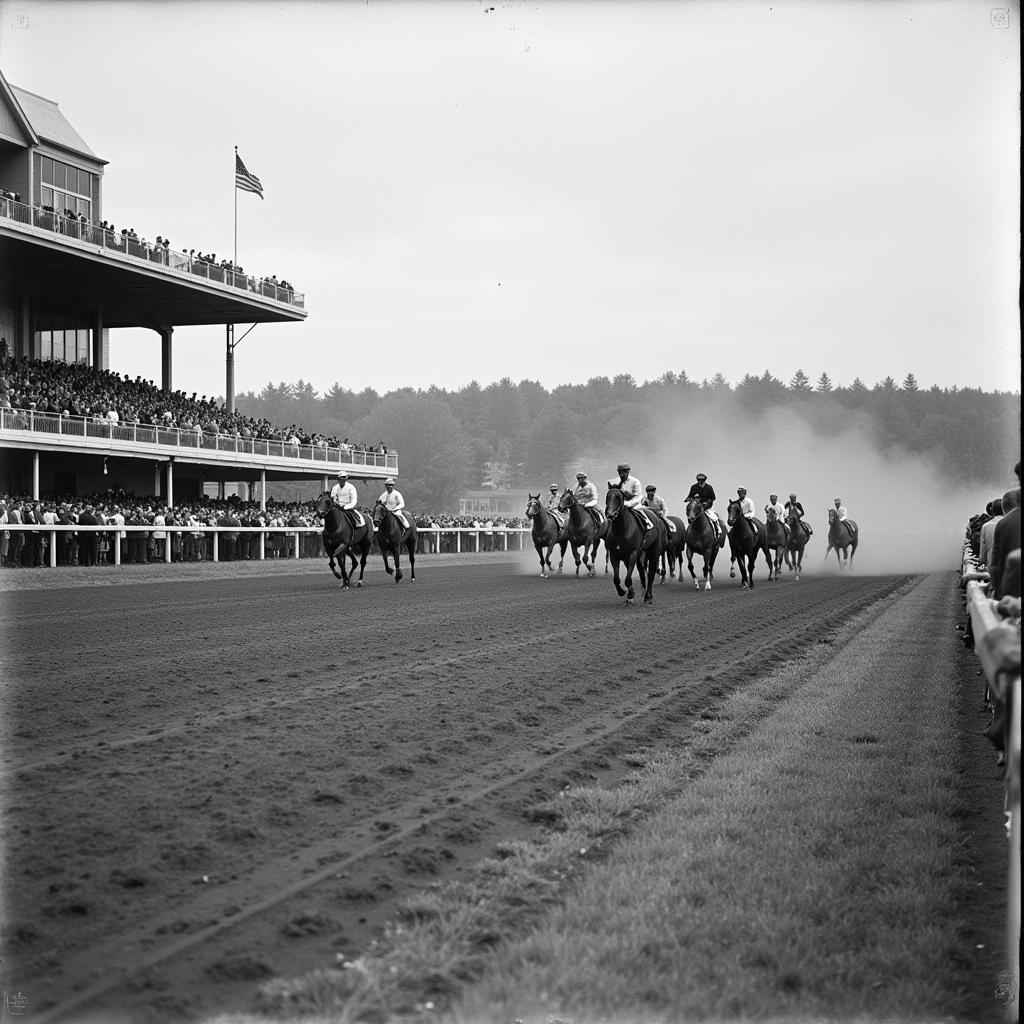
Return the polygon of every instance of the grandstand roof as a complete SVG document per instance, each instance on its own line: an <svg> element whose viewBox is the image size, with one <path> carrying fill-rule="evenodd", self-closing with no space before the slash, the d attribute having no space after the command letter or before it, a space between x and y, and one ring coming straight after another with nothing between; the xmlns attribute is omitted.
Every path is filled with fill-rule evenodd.
<svg viewBox="0 0 1024 1024"><path fill-rule="evenodd" d="M86 156L101 163L108 163L95 154L59 109L57 103L8 83L33 130L40 138L67 150Z"/></svg>

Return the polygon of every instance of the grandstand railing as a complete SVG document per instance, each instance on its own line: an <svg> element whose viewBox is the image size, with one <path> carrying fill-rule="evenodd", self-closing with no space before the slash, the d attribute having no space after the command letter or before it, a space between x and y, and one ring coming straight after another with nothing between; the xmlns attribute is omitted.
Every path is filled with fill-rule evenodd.
<svg viewBox="0 0 1024 1024"><path fill-rule="evenodd" d="M46 537L46 565L57 569L57 535L93 533L107 536L113 555L113 565L122 565L122 546L128 544L128 534L145 534L144 540L164 541L169 537L182 541L187 537L210 539L207 561L220 562L220 535L230 534L235 541L258 534L260 538L258 560L266 560L266 538L270 535L283 535L289 538L287 557L297 559L301 557L326 558L322 547L302 553L301 537L321 538L322 526L266 526L212 526L200 524L149 525L141 526L107 524L103 525L86 525L24 524L2 523L0 532L42 534ZM531 527L418 527L419 553L434 554L527 550L526 538L531 532ZM159 560L171 563L174 545L164 544ZM446 537L455 550L441 551L442 542Z"/></svg>
<svg viewBox="0 0 1024 1024"><path fill-rule="evenodd" d="M969 545L965 545L961 576L965 592L975 648L989 689L1007 707L1010 718L1005 755L1005 812L1008 816L1009 862L1007 889L1006 957L1007 973L1005 1020L1015 1024L1019 1015L1019 962L1021 911L1021 678L1018 652L1016 673L1006 673L1007 651L1015 645L1019 653L1020 627L1011 625L996 613L997 602L988 596L986 588L989 575L973 556Z"/></svg>
<svg viewBox="0 0 1024 1024"><path fill-rule="evenodd" d="M291 287L272 280L256 278L239 270L216 265L182 252L108 229L95 222L82 221L39 206L33 206L0 196L0 217L25 226L45 230L108 251L120 253L151 266L161 266L173 271L198 277L299 308L305 308L305 296Z"/></svg>
<svg viewBox="0 0 1024 1024"><path fill-rule="evenodd" d="M285 441L260 439L162 426L114 422L104 418L78 416L32 410L0 408L0 431L16 431L38 435L49 440L63 438L103 447L103 442L117 442L130 445L157 446L188 452L205 451L241 456L295 460L329 468L368 468L398 473L397 454L354 449L350 450L316 445L293 444Z"/></svg>

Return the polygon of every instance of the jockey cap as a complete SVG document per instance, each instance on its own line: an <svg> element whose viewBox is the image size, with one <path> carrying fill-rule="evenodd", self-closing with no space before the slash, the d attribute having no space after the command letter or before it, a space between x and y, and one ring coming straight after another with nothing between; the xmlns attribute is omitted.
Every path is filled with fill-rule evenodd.
<svg viewBox="0 0 1024 1024"><path fill-rule="evenodd" d="M348 473L347 472L342 470L337 473L337 477L339 478L343 478L347 479L348 475Z"/></svg>
<svg viewBox="0 0 1024 1024"><path fill-rule="evenodd" d="M551 484L549 489L553 491L557 491L558 489L558 485L554 483L552 484Z"/></svg>
<svg viewBox="0 0 1024 1024"><path fill-rule="evenodd" d="M394 486L395 482L394 478L389 477L385 481L385 487L389 485Z"/></svg>
<svg viewBox="0 0 1024 1024"><path fill-rule="evenodd" d="M656 491L656 486L654 485L647 485L645 489L648 493L652 493Z"/></svg>
<svg viewBox="0 0 1024 1024"><path fill-rule="evenodd" d="M702 473L698 473L696 476L697 481L698 480L706 480L707 478L706 474Z"/></svg>
<svg viewBox="0 0 1024 1024"><path fill-rule="evenodd" d="M737 493L741 495L743 495L747 493L747 489L744 487L738 487L737 489Z"/></svg>
<svg viewBox="0 0 1024 1024"><path fill-rule="evenodd" d="M770 500L774 502L778 499L778 495L774 493L770 495Z"/></svg>
<svg viewBox="0 0 1024 1024"><path fill-rule="evenodd" d="M789 496L791 500L792 499L796 499L796 494L795 492L791 492Z"/></svg>
<svg viewBox="0 0 1024 1024"><path fill-rule="evenodd" d="M625 463L620 463L617 467L617 472L630 472L631 468L629 464Z"/></svg>
<svg viewBox="0 0 1024 1024"><path fill-rule="evenodd" d="M587 478L587 474L583 472L578 472L575 477L579 480L583 480Z"/></svg>
<svg viewBox="0 0 1024 1024"><path fill-rule="evenodd" d="M834 503L837 505L841 504L841 499L837 497L837 498L834 499Z"/></svg>

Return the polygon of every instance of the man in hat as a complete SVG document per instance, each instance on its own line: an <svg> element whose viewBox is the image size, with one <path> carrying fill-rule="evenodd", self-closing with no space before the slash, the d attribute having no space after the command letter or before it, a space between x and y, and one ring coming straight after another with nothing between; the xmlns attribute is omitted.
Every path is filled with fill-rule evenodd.
<svg viewBox="0 0 1024 1024"><path fill-rule="evenodd" d="M667 509L663 498L656 494L656 485L648 484L645 489L646 494L640 503L645 507L650 509L658 515L665 523L669 533L675 533L675 524L667 518Z"/></svg>
<svg viewBox="0 0 1024 1024"><path fill-rule="evenodd" d="M560 494L559 493L559 484L552 483L549 488L549 496L547 501L546 508L549 512L554 512L558 510Z"/></svg>
<svg viewBox="0 0 1024 1024"><path fill-rule="evenodd" d="M358 501L356 488L348 479L348 471L340 470L337 475L337 482L331 490L331 497L334 504L346 511L354 509Z"/></svg>
<svg viewBox="0 0 1024 1024"><path fill-rule="evenodd" d="M409 524L403 511L405 504L403 496L395 487L395 480L389 476L385 481L385 491L378 497L377 501L395 514L403 526L403 529L408 530Z"/></svg>
<svg viewBox="0 0 1024 1024"><path fill-rule="evenodd" d="M785 508L780 501L778 494L771 494L769 503L765 507L766 517L770 511L774 511L775 515L779 522L784 522L785 518Z"/></svg>
<svg viewBox="0 0 1024 1024"><path fill-rule="evenodd" d="M643 521L647 522L649 526L653 528L654 524L642 503L644 492L641 482L631 475L631 466L627 463L621 463L616 467L619 478L618 482L610 481L610 486L617 486L623 492L623 507L637 510Z"/></svg>
<svg viewBox="0 0 1024 1024"><path fill-rule="evenodd" d="M737 490L737 497L742 515L748 520L756 537L758 534L758 522L756 518L756 508L752 499L747 496L747 489L740 486Z"/></svg>
<svg viewBox="0 0 1024 1024"><path fill-rule="evenodd" d="M787 511L793 508L797 513L800 519L800 524L806 532L808 538L812 535L813 531L809 524L803 521L805 513L804 509L795 492L791 492L789 498L784 507Z"/></svg>
<svg viewBox="0 0 1024 1024"><path fill-rule="evenodd" d="M713 509L713 504L716 499L716 495L713 487L707 480L706 474L698 473L694 484L692 484L684 500L684 504L688 506L690 502L696 499L700 501L706 513L714 528L716 536L721 536L721 525L717 514Z"/></svg>
<svg viewBox="0 0 1024 1024"><path fill-rule="evenodd" d="M578 482L573 494L575 499L579 505L588 510L599 527L604 521L603 513L598 506L598 497L597 488L589 481L586 472L577 472L576 477Z"/></svg>
<svg viewBox="0 0 1024 1024"><path fill-rule="evenodd" d="M839 497L834 498L834 505L838 518L840 522L845 522L847 518L847 509L843 506Z"/></svg>

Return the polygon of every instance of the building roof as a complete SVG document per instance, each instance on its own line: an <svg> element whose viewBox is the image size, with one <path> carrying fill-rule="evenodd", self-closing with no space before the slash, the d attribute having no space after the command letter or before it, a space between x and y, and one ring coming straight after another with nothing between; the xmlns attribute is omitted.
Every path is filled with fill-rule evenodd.
<svg viewBox="0 0 1024 1024"><path fill-rule="evenodd" d="M35 133L42 139L68 150L88 157L101 163L106 163L95 154L61 112L57 103L10 84L10 87Z"/></svg>

